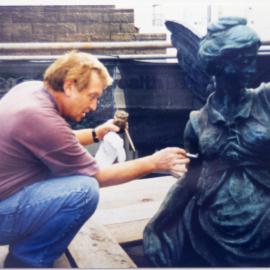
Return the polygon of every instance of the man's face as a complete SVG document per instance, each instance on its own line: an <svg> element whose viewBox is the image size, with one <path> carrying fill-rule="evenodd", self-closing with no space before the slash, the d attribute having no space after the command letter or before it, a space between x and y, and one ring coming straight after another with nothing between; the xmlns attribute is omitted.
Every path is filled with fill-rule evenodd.
<svg viewBox="0 0 270 270"><path fill-rule="evenodd" d="M91 78L90 82L87 87L88 88L83 89L80 91L76 88L75 84L70 85L69 99L69 103L68 107L66 111L66 115L78 122L89 112L91 111L95 111L97 107L98 101L102 94L104 89L104 86L102 81L100 77L97 72L94 71L91 76Z"/></svg>

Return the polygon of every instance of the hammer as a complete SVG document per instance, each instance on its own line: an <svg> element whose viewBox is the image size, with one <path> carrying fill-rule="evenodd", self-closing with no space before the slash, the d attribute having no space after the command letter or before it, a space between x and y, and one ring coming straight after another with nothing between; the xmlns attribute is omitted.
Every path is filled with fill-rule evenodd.
<svg viewBox="0 0 270 270"><path fill-rule="evenodd" d="M133 142L130 136L128 129L128 118L129 114L126 112L122 110L117 110L114 115L114 124L116 125L120 128L120 132L123 131L124 131L126 135L130 145L133 151L136 152L136 150Z"/></svg>

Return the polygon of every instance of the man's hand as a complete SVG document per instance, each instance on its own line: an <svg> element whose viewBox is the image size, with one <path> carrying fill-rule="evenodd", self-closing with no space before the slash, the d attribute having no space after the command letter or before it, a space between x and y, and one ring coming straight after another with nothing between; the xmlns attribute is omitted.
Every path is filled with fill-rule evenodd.
<svg viewBox="0 0 270 270"><path fill-rule="evenodd" d="M120 128L113 123L113 119L110 119L108 120L104 123L96 127L95 129L97 136L98 139L101 140L102 140L105 135L109 132L111 131L115 132L119 132Z"/></svg>
<svg viewBox="0 0 270 270"><path fill-rule="evenodd" d="M186 156L185 150L175 147L170 148L166 148L155 153L149 156L143 157L137 159L131 160L121 163L111 165L111 166L100 169L96 176L101 186L106 186L124 183L132 180L138 178L140 178L150 173L157 172L157 171L174 174L173 173L180 175L188 171L185 166L189 161L189 160Z"/></svg>
<svg viewBox="0 0 270 270"><path fill-rule="evenodd" d="M155 165L156 169L156 171L168 172L174 175L180 175L187 172L186 165L191 161L187 158L186 154L186 150L176 147L168 147L157 152L152 155L153 161Z"/></svg>

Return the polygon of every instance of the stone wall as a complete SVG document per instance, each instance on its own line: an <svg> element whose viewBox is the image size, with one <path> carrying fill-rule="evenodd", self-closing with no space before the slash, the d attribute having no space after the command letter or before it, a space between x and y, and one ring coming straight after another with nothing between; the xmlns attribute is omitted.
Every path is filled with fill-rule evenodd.
<svg viewBox="0 0 270 270"><path fill-rule="evenodd" d="M130 9L117 9L114 5L100 6L95 6L4 6L0 7L0 43L9 42L76 42L127 41L166 40L165 34L140 34L134 23L134 10ZM120 54L127 53L131 54L136 53L163 53L164 50L157 49L146 50L104 51L100 50L93 53L109 53ZM16 54L29 54L29 51L25 52L16 52ZM43 50L42 54L47 53L58 53L49 51L45 52ZM36 54L37 52L31 52Z"/></svg>

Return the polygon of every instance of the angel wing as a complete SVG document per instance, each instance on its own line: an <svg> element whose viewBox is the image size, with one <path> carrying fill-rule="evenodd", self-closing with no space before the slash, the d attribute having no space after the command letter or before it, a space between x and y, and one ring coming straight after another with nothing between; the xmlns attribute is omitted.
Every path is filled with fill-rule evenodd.
<svg viewBox="0 0 270 270"><path fill-rule="evenodd" d="M171 40L173 45L177 50L177 54L178 62L186 76L185 75L185 80L186 86L193 94L197 100L200 107L205 103L207 98L213 90L211 82L211 78L203 69L198 59L197 54L199 47L199 43L201 39L198 35L182 24L172 21L166 20L165 24L167 28L171 33Z"/></svg>

